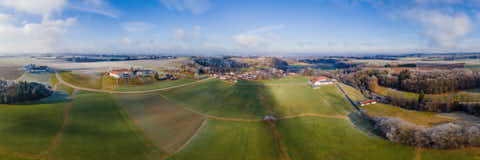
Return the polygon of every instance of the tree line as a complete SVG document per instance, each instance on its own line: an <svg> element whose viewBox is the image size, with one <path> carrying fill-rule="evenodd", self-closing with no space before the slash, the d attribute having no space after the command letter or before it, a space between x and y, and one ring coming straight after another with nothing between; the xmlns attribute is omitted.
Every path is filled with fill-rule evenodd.
<svg viewBox="0 0 480 160"><path fill-rule="evenodd" d="M421 127L407 122L401 119L388 117L371 117L366 114L362 114L364 118L365 118L374 124L375 129L380 132L382 136L393 142L405 144L413 146L440 149L445 149L480 146L480 125L476 124L458 123L446 123L437 125L430 128Z"/></svg>
<svg viewBox="0 0 480 160"><path fill-rule="evenodd" d="M368 78L376 77L379 85L404 91L417 93L434 94L438 94L463 90L476 88L480 87L480 73L474 72L464 69L438 70L409 70L407 69L403 70L399 73L395 73L391 70L385 69L381 70L378 69L374 70L363 70L351 73L348 75L344 76L344 79L356 85L368 85Z"/></svg>
<svg viewBox="0 0 480 160"><path fill-rule="evenodd" d="M33 82L30 83L25 81L21 82L15 82L4 80L0 80L0 104L11 104L16 103L33 100L37 100L46 97L51 96L52 92L48 87L44 85L39 83Z"/></svg>

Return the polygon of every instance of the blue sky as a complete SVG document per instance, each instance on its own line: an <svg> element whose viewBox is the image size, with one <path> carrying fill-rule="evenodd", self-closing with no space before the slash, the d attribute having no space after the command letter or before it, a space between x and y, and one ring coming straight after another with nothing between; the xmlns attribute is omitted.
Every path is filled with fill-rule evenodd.
<svg viewBox="0 0 480 160"><path fill-rule="evenodd" d="M480 11L480 0L294 0L136 0L0 0L0 54L37 53L136 53L145 54L154 53L207 55L214 54L259 55L352 55L358 54L436 52L473 52L480 51L478 45L480 41L478 26Z"/></svg>

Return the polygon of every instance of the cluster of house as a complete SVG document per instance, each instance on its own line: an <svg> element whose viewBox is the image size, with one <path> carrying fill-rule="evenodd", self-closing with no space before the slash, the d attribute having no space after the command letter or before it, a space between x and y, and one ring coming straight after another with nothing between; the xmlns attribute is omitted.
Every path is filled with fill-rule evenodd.
<svg viewBox="0 0 480 160"><path fill-rule="evenodd" d="M47 72L50 70L48 66L38 66L34 64L30 64L23 67L23 69L27 71L25 72L32 73Z"/></svg>
<svg viewBox="0 0 480 160"><path fill-rule="evenodd" d="M372 99L367 99L369 100L363 100L359 102L360 106L364 106L372 104L376 104L376 101Z"/></svg>
<svg viewBox="0 0 480 160"><path fill-rule="evenodd" d="M267 77L272 78L278 78L285 77L291 75L296 75L296 73L292 72L284 72L284 71L280 69L273 68L269 70L256 70L244 72L238 72L218 73L212 73L211 72L210 77L217 78L221 80L223 80L237 82L237 80L256 80L263 79Z"/></svg>
<svg viewBox="0 0 480 160"><path fill-rule="evenodd" d="M312 88L318 88L318 86L332 84L337 81L334 79L330 79L327 77L323 76L319 76L319 77L312 78L309 82L311 83Z"/></svg>
<svg viewBox="0 0 480 160"><path fill-rule="evenodd" d="M125 78L142 77L154 77L156 73L156 72L152 70L138 69L119 69L115 70L112 70L108 72L108 75L111 77L119 79L121 78Z"/></svg>

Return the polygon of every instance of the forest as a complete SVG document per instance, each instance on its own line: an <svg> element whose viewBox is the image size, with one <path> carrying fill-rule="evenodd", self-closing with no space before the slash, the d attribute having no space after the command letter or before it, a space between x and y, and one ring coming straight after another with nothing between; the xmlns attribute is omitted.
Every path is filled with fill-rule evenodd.
<svg viewBox="0 0 480 160"><path fill-rule="evenodd" d="M24 82L16 82L4 80L0 80L0 104L9 104L18 103L26 101L35 100L50 96L52 92L48 87L42 84L34 82L29 83L29 82L22 81Z"/></svg>

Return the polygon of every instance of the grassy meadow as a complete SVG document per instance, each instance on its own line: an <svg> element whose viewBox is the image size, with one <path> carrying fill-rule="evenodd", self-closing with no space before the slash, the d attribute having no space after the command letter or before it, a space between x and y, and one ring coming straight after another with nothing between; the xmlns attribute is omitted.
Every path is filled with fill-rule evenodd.
<svg viewBox="0 0 480 160"><path fill-rule="evenodd" d="M193 159L200 160L222 160L226 159L235 160L255 159L262 160L278 160L280 154L278 150L276 142L273 137L271 129L266 123L231 122L230 121L208 120L200 130L193 138L190 143L185 146L181 151L174 155L168 159L175 160L189 160Z"/></svg>
<svg viewBox="0 0 480 160"><path fill-rule="evenodd" d="M75 72L61 72L60 75L63 81L67 82L73 85L86 88L101 89L102 87L102 79L100 75L90 74L81 73Z"/></svg>
<svg viewBox="0 0 480 160"><path fill-rule="evenodd" d="M288 149L288 152L292 160L314 159L331 160L337 160L342 159L347 160L364 159L375 160L396 159L400 160L409 159L413 159L414 155L414 148L398 144L394 144L378 137L368 135L354 128L348 120L334 119L328 119L313 117L303 117L292 119L277 121L278 130L282 138L283 143L285 143Z"/></svg>
<svg viewBox="0 0 480 160"><path fill-rule="evenodd" d="M238 83L254 83L254 85L234 85L218 80L208 80L208 81L193 85L162 92L171 100L184 106L199 112L216 116L223 117L246 118L262 118L266 113L264 105L259 94L259 87L256 82L248 82L242 81Z"/></svg>
<svg viewBox="0 0 480 160"><path fill-rule="evenodd" d="M160 89L175 86L193 82L196 80L192 79L180 79L178 80L171 80L157 81L150 83L144 84L140 84L134 85L136 84L130 85L131 84L117 85L114 89L114 90L119 91L140 91L149 90Z"/></svg>
<svg viewBox="0 0 480 160"><path fill-rule="evenodd" d="M277 116L285 116L298 114L305 113L312 113L334 115L344 115L348 113L352 108L348 101L343 97L340 92L335 85L327 85L321 86L317 89L313 89L308 85L296 85L292 86L287 85L283 86L267 86L265 90L273 111Z"/></svg>
<svg viewBox="0 0 480 160"><path fill-rule="evenodd" d="M175 152L187 142L194 134L206 118L202 116L183 109L183 107L169 102L156 93L152 94L143 94L127 95L123 94L115 95L116 100L128 113L135 122L144 132L147 135L160 147L166 152L171 153Z"/></svg>
<svg viewBox="0 0 480 160"><path fill-rule="evenodd" d="M418 125L429 127L439 124L444 123L455 121L455 119L444 116L441 116L437 114L439 113L427 112L423 112L403 109L403 108L393 106L385 104L377 103L378 104L363 106L365 107L361 107L361 109L367 111L367 114L374 115L382 117L386 116L400 118L408 122Z"/></svg>
<svg viewBox="0 0 480 160"><path fill-rule="evenodd" d="M51 159L57 159L82 160L86 159L93 160L103 160L107 159L126 160L141 160L158 158L164 154L151 143L135 125L124 110L118 105L110 95L104 94L89 93L87 92L76 96L73 102L71 110L69 115L67 124L60 141L51 155Z"/></svg>

